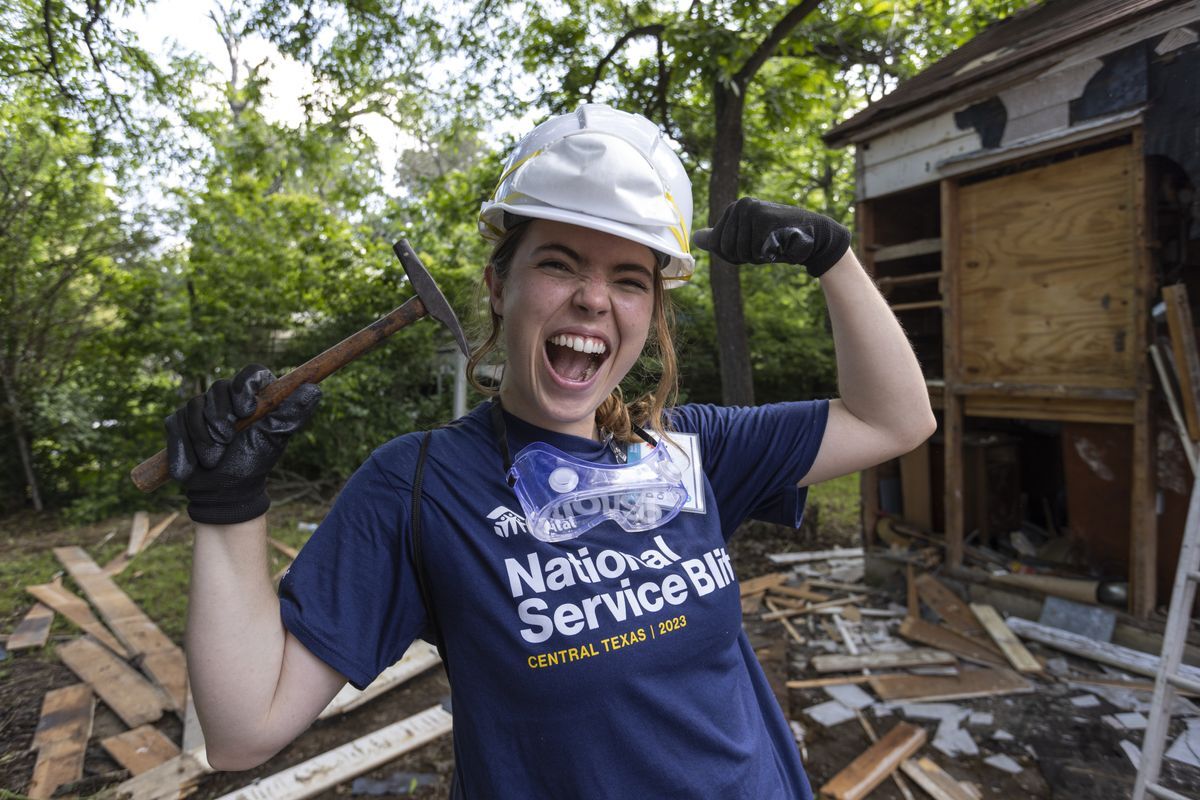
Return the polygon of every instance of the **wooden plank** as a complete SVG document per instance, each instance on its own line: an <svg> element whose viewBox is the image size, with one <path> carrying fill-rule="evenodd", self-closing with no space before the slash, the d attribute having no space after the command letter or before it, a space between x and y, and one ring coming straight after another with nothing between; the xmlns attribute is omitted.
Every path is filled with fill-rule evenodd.
<svg viewBox="0 0 1200 800"><path fill-rule="evenodd" d="M111 577L121 574L128 565L137 554L146 550L171 524L181 513L177 511L172 513L158 523L147 532L136 552L131 555L127 549L103 567L103 573Z"/></svg>
<svg viewBox="0 0 1200 800"><path fill-rule="evenodd" d="M1010 617L1008 627L1019 636L1073 654L1148 677L1156 677L1160 660L1158 656L1153 655L1114 644L1101 642L1076 634L1017 617ZM1177 673L1193 681L1200 681L1200 668L1181 664Z"/></svg>
<svg viewBox="0 0 1200 800"><path fill-rule="evenodd" d="M48 691L43 700L41 714L32 744L38 752L28 796L40 800L51 797L59 786L79 780L82 776L87 743L91 735L94 717L94 696L91 688L83 683Z"/></svg>
<svg viewBox="0 0 1200 800"><path fill-rule="evenodd" d="M852 547L842 548L838 547L826 550L807 552L795 552L772 554L767 557L772 563L781 564L810 563L816 561L822 561L842 559L861 559L865 555L862 547Z"/></svg>
<svg viewBox="0 0 1200 800"><path fill-rule="evenodd" d="M423 641L416 641L410 646L401 659L379 675L363 690L358 690L348 684L337 694L320 714L317 719L323 719L349 711L370 701L440 663L440 658L435 647Z"/></svg>
<svg viewBox="0 0 1200 800"><path fill-rule="evenodd" d="M742 596L755 594L781 585L788 579L789 575L785 572L773 572L746 580L739 582L739 589Z"/></svg>
<svg viewBox="0 0 1200 800"><path fill-rule="evenodd" d="M846 598L836 599L796 609L782 609L762 614L760 618L765 621L788 618L805 615L825 609L840 607L867 600L867 595L853 595Z"/></svg>
<svg viewBox="0 0 1200 800"><path fill-rule="evenodd" d="M740 604L741 610L744 615L753 615L761 612L766 592L759 592L759 593L748 595L742 595L740 598Z"/></svg>
<svg viewBox="0 0 1200 800"><path fill-rule="evenodd" d="M878 737L873 727L867 719L861 709L855 709L855 714L860 724L872 745L878 742ZM891 777L898 790L900 791L905 800L916 800L906 782L901 775L896 772L892 772ZM910 759L906 759L901 762L902 765Z"/></svg>
<svg viewBox="0 0 1200 800"><path fill-rule="evenodd" d="M943 372L947 385L943 391L941 428L944 447L944 492L943 509L947 567L956 568L962 566L964 529L963 471L962 467L963 407L961 396L950 387L962 379L961 355L962 347L961 327L962 307L960 284L961 238L958 183L944 179L940 184L941 221L943 245L942 261L943 281Z"/></svg>
<svg viewBox="0 0 1200 800"><path fill-rule="evenodd" d="M929 758L907 759L901 766L901 770L934 800L975 800L975 795L969 792L956 780Z"/></svg>
<svg viewBox="0 0 1200 800"><path fill-rule="evenodd" d="M903 675L873 676L869 683L873 691L883 700L918 699L925 701L965 699L1019 693L1030 693L1034 691L1033 685L1017 673L1006 669L988 669L984 670L962 671L956 676L935 676Z"/></svg>
<svg viewBox="0 0 1200 800"><path fill-rule="evenodd" d="M926 530L933 530L932 510L930 448L927 440L915 449L901 456L899 460L904 519L920 526Z"/></svg>
<svg viewBox="0 0 1200 800"><path fill-rule="evenodd" d="M1184 284L1180 283L1163 287L1162 295L1166 308L1166 315L1182 398L1182 404L1189 436L1193 440L1200 440L1200 355L1197 351L1194 323Z"/></svg>
<svg viewBox="0 0 1200 800"><path fill-rule="evenodd" d="M877 246L873 254L876 263L920 256L938 254L942 249L942 240L938 238L928 238L887 246ZM941 273L932 273L935 280Z"/></svg>
<svg viewBox="0 0 1200 800"><path fill-rule="evenodd" d="M86 595L116 636L133 655L143 657L143 667L168 696L173 710L182 715L185 701L186 667L183 652L154 623L101 569L81 547L60 547L54 549L54 553Z"/></svg>
<svg viewBox="0 0 1200 800"><path fill-rule="evenodd" d="M787 586L783 585L772 587L769 592L773 595L781 595L785 597L797 599L812 602L824 602L831 599L830 595L812 590L809 582L806 582L798 587ZM856 591L862 591L861 587Z"/></svg>
<svg viewBox="0 0 1200 800"><path fill-rule="evenodd" d="M166 704L165 696L130 666L94 641L85 637L72 641L57 648L58 657L82 680L93 688L98 696L131 728L159 719Z"/></svg>
<svg viewBox="0 0 1200 800"><path fill-rule="evenodd" d="M116 787L115 795L123 800L181 800L194 792L201 778L205 775L213 771L202 753L190 754L185 752L179 756L120 784Z"/></svg>
<svg viewBox="0 0 1200 800"><path fill-rule="evenodd" d="M922 601L938 614L947 627L962 635L973 636L983 633L983 629L967 605L951 590L930 574L924 573L916 579L917 590Z"/></svg>
<svg viewBox="0 0 1200 800"><path fill-rule="evenodd" d="M786 681L786 687L790 689L800 689L819 688L829 686L869 683L870 678L876 676L859 674L857 675L844 675L810 679L790 680Z"/></svg>
<svg viewBox="0 0 1200 800"><path fill-rule="evenodd" d="M299 550L276 539L268 536L267 541L270 546L288 558L293 560L299 555Z"/></svg>
<svg viewBox="0 0 1200 800"><path fill-rule="evenodd" d="M122 658L130 658L132 654L112 635L94 615L86 602L62 586L61 582L56 581L51 583L35 585L25 587L27 592L60 614Z"/></svg>
<svg viewBox="0 0 1200 800"><path fill-rule="evenodd" d="M150 528L149 521L149 514L145 511L137 511L133 518L128 543L125 554L129 558L134 557L141 549L144 543Z"/></svg>
<svg viewBox="0 0 1200 800"><path fill-rule="evenodd" d="M206 749L205 740L195 707L194 698L189 688L187 693L183 721L183 731L181 748L184 753L193 753Z"/></svg>
<svg viewBox="0 0 1200 800"><path fill-rule="evenodd" d="M802 645L806 644L806 639L802 636L789 619L785 618L779 620L786 630L789 635L797 644ZM772 611L776 611L780 610L780 605L774 600L767 598L766 603L767 607Z"/></svg>
<svg viewBox="0 0 1200 800"><path fill-rule="evenodd" d="M1128 609L1135 616L1146 620L1157 608L1159 531L1157 465L1155 461L1155 407L1148 359L1139 357L1135 377L1137 393L1134 414L1132 500L1129 543L1130 587ZM1158 253L1150 246L1153 240L1157 246L1157 236L1152 230L1150 216L1159 192L1146 181L1146 159L1140 157L1145 148L1143 127L1139 126L1133 130L1132 150L1138 155L1133 165L1133 210L1135 239L1134 254L1135 268L1133 346L1141 357L1147 350L1154 325L1150 312L1157 276ZM1194 329L1190 341L1195 348ZM1165 595L1169 584L1163 586Z"/></svg>
<svg viewBox="0 0 1200 800"><path fill-rule="evenodd" d="M884 276L877 279L876 284L883 293L895 286L910 285L935 282L941 279L943 273L939 270L906 275ZM940 240L938 250L940 251Z"/></svg>
<svg viewBox="0 0 1200 800"><path fill-rule="evenodd" d="M993 640L998 645L1014 668L1023 673L1039 673L1043 671L1042 666L1023 645L994 608L988 604L972 603L970 608Z"/></svg>
<svg viewBox="0 0 1200 800"><path fill-rule="evenodd" d="M812 667L819 673L836 672L848 672L866 669L886 669L906 667L938 665L957 665L957 660L954 655L943 651L927 648L917 648L912 650L893 652L872 652L855 655L835 654L825 654L814 656L811 660Z"/></svg>
<svg viewBox="0 0 1200 800"><path fill-rule="evenodd" d="M6 650L13 651L44 646L48 640L51 626L55 617L55 613L53 609L37 601L30 609L18 624L5 643Z"/></svg>
<svg viewBox="0 0 1200 800"><path fill-rule="evenodd" d="M943 304L943 300L927 300L893 304L888 305L893 312L902 312L942 308Z"/></svg>
<svg viewBox="0 0 1200 800"><path fill-rule="evenodd" d="M929 623L917 617L909 616L902 621L899 631L901 635L913 641L953 653L962 659L986 666L996 666L1005 667L1009 664L1002 653L989 642L985 646L974 639L963 636L945 627Z"/></svg>
<svg viewBox="0 0 1200 800"><path fill-rule="evenodd" d="M925 729L903 722L898 724L823 786L820 791L821 796L841 800L860 800L867 795L897 769L902 762L918 750L926 741Z"/></svg>
<svg viewBox="0 0 1200 800"><path fill-rule="evenodd" d="M1137 363L1145 352L1133 350L1135 264L1133 198L1134 153L1129 146L1120 146L959 188L962 225L960 287L963 378L975 381L1013 381L1098 387L1134 388Z"/></svg>
<svg viewBox="0 0 1200 800"><path fill-rule="evenodd" d="M168 738L153 725L147 724L122 733L101 739L100 743L110 756L133 775L139 775L179 755L181 750Z"/></svg>
<svg viewBox="0 0 1200 800"><path fill-rule="evenodd" d="M434 706L421 712L297 765L222 796L219 800L304 800L384 764L451 731L452 718L441 706Z"/></svg>
<svg viewBox="0 0 1200 800"><path fill-rule="evenodd" d="M973 394L963 399L963 414L972 417L1015 419L1031 419L1055 421L1089 422L1109 424L1132 424L1134 417L1134 404L1132 400L1116 399L1099 399L1019 396L1006 394Z"/></svg>

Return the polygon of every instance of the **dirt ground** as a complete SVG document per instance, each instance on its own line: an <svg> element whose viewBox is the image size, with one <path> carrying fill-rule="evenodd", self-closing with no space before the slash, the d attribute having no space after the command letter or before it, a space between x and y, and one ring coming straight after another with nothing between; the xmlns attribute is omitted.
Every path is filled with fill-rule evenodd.
<svg viewBox="0 0 1200 800"><path fill-rule="evenodd" d="M1140 734L1121 734L1100 722L1100 716L1117 710L1106 704L1082 711L1072 706L1069 698L1082 693L1060 684L1040 684L1035 694L966 701L962 704L993 715L993 725L970 729L981 750L979 756L948 758L927 746L923 751L956 777L977 784L985 798L1128 798L1136 770L1117 744L1124 737L1140 742ZM786 690L785 680L812 677L806 662L816 651L789 640L780 625L748 617L746 628L788 717L805 726L805 763L815 790L870 745L861 727L853 720L826 729L808 719L802 709L829 699L822 690ZM254 771L209 774L193 796L199 800L217 797L448 699L449 689L443 672L438 667L346 715L318 723L286 750ZM0 786L17 795L27 790L36 755L28 749L38 720L42 695L48 690L76 682L75 676L54 658L52 646L40 651L12 654L0 664ZM800 531L756 524L738 536L730 552L738 575L743 579L777 570L766 557L772 553L858 544L855 530L810 525ZM443 737L363 776L379 782L403 774L402 788L375 797L446 798L454 761L449 737ZM92 742L88 750L83 781L66 789L82 797L102 794L128 775L98 745L99 738L123 731L124 725L102 703L98 703ZM0 561L15 552L70 543L87 546L103 534L103 525L71 532L70 541L48 540L44 531L30 530L28 538L9 532L0 543ZM1164 778L1176 788L1191 794L1200 789L1200 771L1164 761ZM1025 768L1013 777L983 763L983 757L996 753L1008 754ZM871 597L871 606L884 607L889 599L904 602L898 582ZM867 714L880 735L904 717L896 710L888 716ZM169 714L158 725L176 743L181 735L181 721ZM888 781L873 792L871 798L902 798L895 786ZM348 783L319 796L327 799L359 793ZM1015 736L1011 742L990 739L991 730L1002 728ZM923 722L932 739L936 723ZM188 535L183 524L176 536ZM1173 736L1183 726L1176 721Z"/></svg>

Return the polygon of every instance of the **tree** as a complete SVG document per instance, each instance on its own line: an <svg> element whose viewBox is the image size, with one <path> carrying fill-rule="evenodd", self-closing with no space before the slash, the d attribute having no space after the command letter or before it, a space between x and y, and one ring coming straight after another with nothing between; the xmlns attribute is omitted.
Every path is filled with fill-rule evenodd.
<svg viewBox="0 0 1200 800"><path fill-rule="evenodd" d="M569 0L564 4L533 6L525 33L498 40L498 49L523 51L525 67L540 78L539 101L560 112L581 101L606 100L654 118L679 141L695 175L706 175L709 224L737 195L763 186L742 173L748 164L758 176L778 170L799 152L816 153L825 150L813 133L831 126L846 109L867 101L968 37L984 23L1012 10L1013 0L983 3L941 2L873 2L802 0L782 6L712 0L679 6L664 3ZM712 258L710 277L724 403L747 404L754 402L752 367L742 301L743 271ZM814 175L800 175L820 196L805 198L830 215L846 219L850 196L835 189L839 174L844 185L849 172L842 155L824 157L825 167Z"/></svg>

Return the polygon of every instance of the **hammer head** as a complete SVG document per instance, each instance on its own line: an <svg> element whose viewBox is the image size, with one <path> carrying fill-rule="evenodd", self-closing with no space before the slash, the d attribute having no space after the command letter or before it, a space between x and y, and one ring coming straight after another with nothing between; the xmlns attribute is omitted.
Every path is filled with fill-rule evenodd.
<svg viewBox="0 0 1200 800"><path fill-rule="evenodd" d="M451 307L429 273L407 241L402 239L394 244L393 249L400 261L410 282L425 308L429 316L445 325L450 331L463 354L469 357L470 351L464 332Z"/></svg>

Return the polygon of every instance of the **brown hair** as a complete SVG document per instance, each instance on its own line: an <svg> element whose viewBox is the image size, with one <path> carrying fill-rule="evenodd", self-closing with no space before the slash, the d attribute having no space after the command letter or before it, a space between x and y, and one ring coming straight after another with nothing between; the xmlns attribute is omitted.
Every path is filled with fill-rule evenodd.
<svg viewBox="0 0 1200 800"><path fill-rule="evenodd" d="M664 409L675 402L678 391L677 362L673 339L674 309L663 283L661 270L654 270L654 305L651 328L639 365L659 375L656 388L627 404L619 384L595 411L595 420L599 427L612 433L615 439L621 442L633 441L632 423L649 428L658 436L666 436ZM491 351L498 347L503 320L488 303L490 330L483 342L473 349L467 364L467 377L473 388L487 396L498 395L498 387L481 384L476 375L477 368ZM494 246L488 262L497 281L505 282L511 271L513 257L528 227L526 222L510 226L503 236ZM481 281L481 293L487 296L486 283Z"/></svg>

